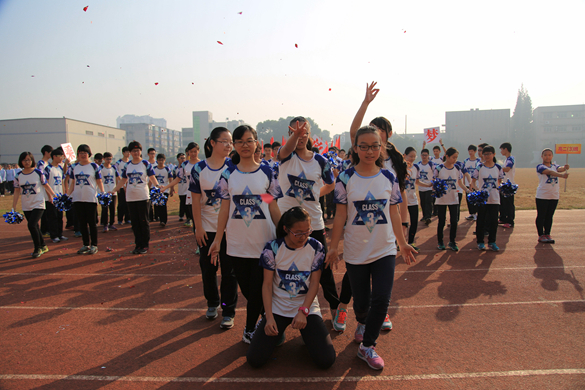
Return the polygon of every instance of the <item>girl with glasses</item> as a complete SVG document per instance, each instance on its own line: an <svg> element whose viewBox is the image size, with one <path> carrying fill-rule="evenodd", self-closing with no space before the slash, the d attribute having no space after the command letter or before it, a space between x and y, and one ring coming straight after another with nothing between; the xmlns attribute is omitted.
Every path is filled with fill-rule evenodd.
<svg viewBox="0 0 585 390"><path fill-rule="evenodd" d="M219 212L216 235L209 249L213 264L218 263L224 231L226 235L226 251L228 259L232 263L239 286L247 301L247 319L242 341L249 344L253 336L257 320L262 311L262 269L259 265L258 259L266 243L276 237L276 226L280 218L280 212L275 200L283 196L273 171L269 166L259 164L253 159L257 144L257 133L251 126L241 125L234 130L233 136L236 153L232 157L233 165L229 165L222 173L216 189L216 196L222 200Z"/></svg>
<svg viewBox="0 0 585 390"><path fill-rule="evenodd" d="M262 288L262 295L266 315L259 324L247 353L247 360L253 367L260 367L268 361L274 350L284 336L285 329L290 325L299 330L311 357L317 366L324 369L329 368L335 361L336 355L329 333L324 324L317 297L319 282L325 256L324 247L319 241L311 237L311 218L308 212L299 206L295 206L286 211L279 221L276 233L278 238L266 244L260 258L260 263L263 268L264 278Z"/></svg>

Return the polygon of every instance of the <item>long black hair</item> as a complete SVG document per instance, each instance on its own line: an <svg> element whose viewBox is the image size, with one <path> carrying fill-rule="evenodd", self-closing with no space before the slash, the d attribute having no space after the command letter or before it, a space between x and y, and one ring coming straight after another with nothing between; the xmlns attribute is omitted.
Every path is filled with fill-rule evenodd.
<svg viewBox="0 0 585 390"><path fill-rule="evenodd" d="M276 234L277 238L284 238L287 234L283 227L288 227L289 229L297 222L303 222L311 219L310 215L306 210L299 206L296 206L286 211L281 217L278 223L276 230Z"/></svg>
<svg viewBox="0 0 585 390"><path fill-rule="evenodd" d="M216 143L222 133L226 132L230 133L228 129L224 127L215 127L211 132L204 145L204 150L205 156L206 158L210 158L212 154L213 150L212 146L210 141L212 140Z"/></svg>
<svg viewBox="0 0 585 390"><path fill-rule="evenodd" d="M234 130L233 135L233 140L234 142L241 139L244 136L245 132L249 131L257 142L258 138L256 130L249 125L240 125ZM234 153L232 157L231 158L233 163L237 165L240 161L240 157L238 153L237 153L234 148L233 153Z"/></svg>
<svg viewBox="0 0 585 390"><path fill-rule="evenodd" d="M369 126L362 126L357 132L354 141L354 148L352 148L351 155L352 165L357 166L360 161L358 153L356 149L358 148L358 140L361 135L368 134L375 134L379 136L379 132L375 127ZM383 158L381 152L378 158L375 163L378 167L383 168Z"/></svg>
<svg viewBox="0 0 585 390"><path fill-rule="evenodd" d="M306 143L306 147L309 151L313 151L312 150L313 141L310 135L311 126L309 122L303 117L301 116L297 116L290 121L290 126L292 127L297 121L301 123L305 123L307 124L308 132L309 132L307 144ZM290 131L289 129L289 133L290 135Z"/></svg>
<svg viewBox="0 0 585 390"><path fill-rule="evenodd" d="M407 174L407 166L402 155L396 148L394 144L389 141L393 133L390 121L384 117L377 117L369 122L382 131L386 133L387 137L386 152L391 161L396 174L399 185L400 191L404 191L405 187L405 181Z"/></svg>

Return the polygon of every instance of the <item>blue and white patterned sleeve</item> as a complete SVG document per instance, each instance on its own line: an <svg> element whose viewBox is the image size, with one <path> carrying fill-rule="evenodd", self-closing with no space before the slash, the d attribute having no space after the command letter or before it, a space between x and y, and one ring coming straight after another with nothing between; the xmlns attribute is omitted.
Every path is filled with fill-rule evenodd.
<svg viewBox="0 0 585 390"><path fill-rule="evenodd" d="M347 204L347 191L346 186L349 179L349 175L347 173L353 169L351 168L339 174L337 178L335 183L334 194L334 203Z"/></svg>
<svg viewBox="0 0 585 390"><path fill-rule="evenodd" d="M316 272L314 271L322 270L324 262L325 256L324 248L322 244L318 241L316 240L312 240L311 243L313 247L315 250L315 254L313 259L311 268L311 272ZM316 241L314 245L312 241Z"/></svg>
<svg viewBox="0 0 585 390"><path fill-rule="evenodd" d="M216 193L217 198L219 198L225 200L230 200L229 188L228 184L231 171L232 167L227 167L222 173L218 182Z"/></svg>
<svg viewBox="0 0 585 390"><path fill-rule="evenodd" d="M276 266L275 261L275 254L273 250L272 245L275 241L271 241L265 245L260 257L260 266L266 269L271 271L275 271Z"/></svg>

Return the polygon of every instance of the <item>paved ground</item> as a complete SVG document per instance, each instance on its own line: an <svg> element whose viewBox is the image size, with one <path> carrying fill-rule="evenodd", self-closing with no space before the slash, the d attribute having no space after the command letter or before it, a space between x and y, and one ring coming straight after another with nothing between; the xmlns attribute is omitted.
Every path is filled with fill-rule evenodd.
<svg viewBox="0 0 585 390"><path fill-rule="evenodd" d="M134 240L129 225L114 233L100 234L99 254L92 256L75 255L81 240L72 238L65 243L49 244L50 252L37 259L31 259L32 245L25 225L0 225L0 389L88 389L163 388L248 389L253 388L312 389L585 389L585 302L583 293L585 236L585 210L557 210L553 229L556 245L537 244L534 223L535 211L518 211L515 229L499 228L497 241L503 251L479 253L474 243L472 222L462 221L458 230L459 253L435 251L436 220L428 227L420 227L417 242L421 249L415 265L398 264L390 312L395 330L381 335L377 349L387 364L382 372L373 371L356 357L357 346L352 342L356 319L350 317L346 334L331 333L338 356L335 365L325 372L314 367L297 331L287 330L287 340L263 369L253 369L245 362L246 345L241 342L245 313L244 298L240 302L234 329L226 331L219 330L219 321L206 321L199 267L191 232L174 220L162 230L155 223L149 255L130 255ZM339 283L344 273L341 267L334 275ZM329 310L324 310L327 326L331 327ZM321 298L322 308L328 304Z"/></svg>

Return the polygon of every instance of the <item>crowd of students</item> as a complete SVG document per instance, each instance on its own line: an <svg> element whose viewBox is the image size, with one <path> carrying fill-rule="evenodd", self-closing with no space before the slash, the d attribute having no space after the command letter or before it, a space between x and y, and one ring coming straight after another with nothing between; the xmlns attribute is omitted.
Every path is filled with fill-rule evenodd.
<svg viewBox="0 0 585 390"><path fill-rule="evenodd" d="M295 117L290 123L287 143L266 145L263 160L256 130L245 124L231 132L225 127L214 128L204 146L205 160L199 160L199 145L193 142L177 156L178 166L167 166L165 156L150 148L144 160L141 144L134 141L122 150L123 158L112 164L112 153L92 155L89 145L78 145L76 162L70 165L60 148L43 147L43 158L37 165L31 152L23 152L17 161L22 171L15 173L13 207L20 197L34 245L33 258L49 251L43 239L44 227L54 242L67 239L63 234L63 213L52 204L55 194L66 193L72 196L73 208L68 218L82 238L81 254L95 254L98 250L97 193L109 192L113 200L100 214L104 232L116 230L114 216L117 207L118 224L131 223L135 238L135 255L148 253L151 222L158 221L163 228L169 220L166 206L152 206L149 200L150 187L158 187L167 199L177 191L180 201L180 220L193 228L200 259L204 294L207 304L206 318L214 320L221 314L221 329L233 328L239 287L246 301L246 323L241 340L249 344L248 363L257 367L266 364L275 348L284 342L286 327L298 328L316 366L326 368L335 363L335 350L323 321L317 295L319 284L332 312L334 331L346 331L347 309L351 299L357 324L353 339L359 344L357 356L374 369L382 369L385 363L375 350L379 332L393 328L387 312L392 291L396 258L399 250L407 265L415 261L418 222L432 223L431 216L437 215L437 249L459 251L456 241L462 197L471 190L484 189L490 193L485 205L468 204L470 220L476 220L477 249L499 251L496 241L499 222L508 228L514 227L514 197L500 197L498 187L504 179L514 182L515 163L510 143L501 143L500 150L506 161L499 165L494 146L484 144L468 146L469 157L460 162L459 150L442 145L433 147L433 157L424 144L417 163L417 150L412 146L401 152L390 141L393 127L385 117L378 117L361 126L368 107L379 91L374 83L367 86L366 96L350 127L352 146L347 157L340 150L335 162L313 150L310 125L304 117ZM552 150L546 149L537 168L539 183L536 198L538 216L536 222L540 242L551 243L552 220L559 196L558 177L567 178L569 166L561 167L552 163ZM346 269L339 295L331 269L337 266L342 251ZM447 185L446 194L438 198L432 197L432 179L443 179ZM326 242L325 216L334 217L329 247ZM444 231L449 210L449 239L445 247ZM221 285L217 283L216 271L221 270Z"/></svg>

